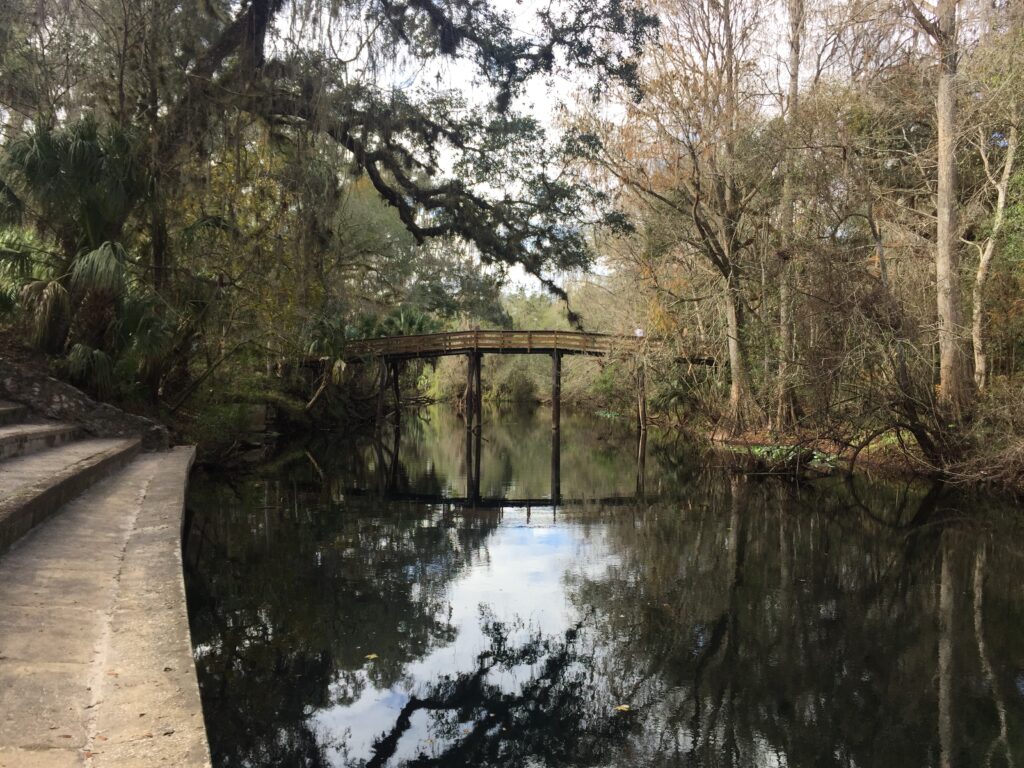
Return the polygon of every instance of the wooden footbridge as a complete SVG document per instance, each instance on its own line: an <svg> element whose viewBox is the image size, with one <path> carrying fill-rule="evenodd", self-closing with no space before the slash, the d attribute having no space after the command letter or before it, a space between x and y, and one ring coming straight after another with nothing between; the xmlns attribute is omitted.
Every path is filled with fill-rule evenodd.
<svg viewBox="0 0 1024 768"><path fill-rule="evenodd" d="M482 405L481 371L483 355L488 354L538 354L550 356L552 360L552 428L558 431L560 423L561 358L568 355L605 356L619 350L631 354L638 350L644 340L642 336L627 336L569 331L543 330L475 330L416 335L398 336L352 341L347 344L342 359L352 362L376 359L382 362L379 386L378 417L382 415L384 393L390 379L397 404L399 398L398 379L400 364L411 359L428 359L454 355L464 355L468 358L466 400L466 415L467 427L480 424ZM638 403L638 416L641 425L646 425L646 408L641 375Z"/></svg>
<svg viewBox="0 0 1024 768"><path fill-rule="evenodd" d="M397 405L399 401L398 375L402 364L411 359L430 359L461 354L467 357L466 418L468 428L480 423L482 401L481 379L482 359L485 354L521 354L550 356L552 361L551 401L552 405L552 428L558 430L560 423L561 361L566 355L605 356L618 353L634 357L650 340L639 334L633 336L556 330L474 330L386 337L349 341L340 355L346 363L381 361L380 371L378 409L378 424L383 414L384 398L390 382ZM645 430L647 421L643 365L638 367L637 412L640 427ZM688 358L690 364L715 365L712 358ZM305 364L321 367L329 361L325 358Z"/></svg>
<svg viewBox="0 0 1024 768"><path fill-rule="evenodd" d="M457 355L507 354L581 355L604 356L617 349L633 351L643 339L639 337L567 331L534 330L520 331L474 330L377 338L349 342L344 351L344 358L350 361L369 358L381 358L389 361Z"/></svg>

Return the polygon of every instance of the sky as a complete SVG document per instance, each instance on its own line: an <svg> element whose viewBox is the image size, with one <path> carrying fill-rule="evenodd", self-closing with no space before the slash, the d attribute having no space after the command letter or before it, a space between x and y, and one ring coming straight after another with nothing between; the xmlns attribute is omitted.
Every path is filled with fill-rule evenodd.
<svg viewBox="0 0 1024 768"><path fill-rule="evenodd" d="M560 637L580 618L564 587L569 573L581 578L597 578L617 561L598 526L584 535L581 527L551 520L548 514L535 513L532 522L524 510L505 509L501 525L490 537L484 554L449 586L447 622L458 630L455 640L435 648L403 669L402 679L389 688L376 688L368 671L364 674L365 688L351 705L331 704L311 713L311 726L326 743L344 734L344 746L348 759L372 758L374 741L395 722L401 710L413 695L423 695L428 687L447 676L475 671L480 653L490 647L481 625L481 606L487 606L496 619L513 626L520 620L524 624L508 636L512 646L527 642L536 632L550 638ZM411 759L422 753L430 754L444 746L426 711L418 712L400 741L395 760ZM540 659L534 667L491 672L487 680L512 694L543 664ZM340 752L332 762L340 767L346 760Z"/></svg>

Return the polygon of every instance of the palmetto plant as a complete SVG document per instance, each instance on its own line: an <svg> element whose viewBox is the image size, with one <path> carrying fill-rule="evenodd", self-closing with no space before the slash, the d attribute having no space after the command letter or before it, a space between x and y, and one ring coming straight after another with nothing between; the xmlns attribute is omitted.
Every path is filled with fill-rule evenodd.
<svg viewBox="0 0 1024 768"><path fill-rule="evenodd" d="M59 131L43 124L7 146L1 173L9 191L16 199L17 203L8 203L8 207L20 206L42 234L55 240L61 249L63 273L69 272L76 258L99 248L104 242L118 242L128 217L147 192L147 173L138 159L136 138L127 130L116 126L101 127L94 119L87 117Z"/></svg>
<svg viewBox="0 0 1024 768"><path fill-rule="evenodd" d="M40 348L50 351L58 351L63 348L67 335L71 312L69 295L66 289L59 280L36 279L24 284L20 292L20 300L30 328L32 342Z"/></svg>
<svg viewBox="0 0 1024 768"><path fill-rule="evenodd" d="M118 126L102 126L88 117L59 130L43 124L8 145L0 162L0 216L7 229L0 231L0 309L19 307L33 343L47 351L66 354L65 369L71 378L102 396L112 393L119 358L145 380L157 378L154 370L170 348L176 328L175 316L161 312L156 301L136 274L130 252L124 247L126 222L148 193L147 173L138 159L137 142L130 132Z"/></svg>
<svg viewBox="0 0 1024 768"><path fill-rule="evenodd" d="M18 305L21 286L31 277L33 264L31 256L33 249L30 236L13 229L0 230L0 316L14 312Z"/></svg>
<svg viewBox="0 0 1024 768"><path fill-rule="evenodd" d="M421 334L434 332L440 330L441 325L435 317L415 307L398 307L383 316L366 316L360 319L353 328L352 338L366 338Z"/></svg>
<svg viewBox="0 0 1024 768"><path fill-rule="evenodd" d="M109 396L114 391L114 364L110 356L104 351L91 348L83 344L73 344L67 356L67 370L70 377L73 381L88 386L101 398Z"/></svg>

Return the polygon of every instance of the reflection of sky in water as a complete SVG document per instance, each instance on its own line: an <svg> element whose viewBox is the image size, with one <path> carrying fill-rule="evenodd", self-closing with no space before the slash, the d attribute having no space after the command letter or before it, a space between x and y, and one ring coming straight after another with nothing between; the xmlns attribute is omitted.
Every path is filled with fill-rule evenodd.
<svg viewBox="0 0 1024 768"><path fill-rule="evenodd" d="M586 538L580 526L552 520L551 510L533 511L528 524L525 510L509 509L488 542L488 557L481 557L449 587L451 623L459 630L455 641L406 666L404 680L389 689L376 688L367 677L362 695L349 706L336 706L317 711L310 716L314 730L322 735L323 742L339 745L333 756L337 765L343 765L342 742L350 760L372 757L372 742L393 725L400 711L412 695L423 693L424 685L436 682L443 676L475 671L479 653L490 645L481 628L481 607L485 607L495 620L510 624L521 622L509 636L509 645L517 645L538 632L547 636L560 635L578 619L577 612L566 596L564 578L567 572L594 577L617 559L609 551L601 535L592 528ZM444 745L431 735L433 715L421 710L414 713L410 728L404 733L391 764L438 751ZM521 682L530 678L538 665L491 672L488 680L508 692L516 692Z"/></svg>
<svg viewBox="0 0 1024 768"><path fill-rule="evenodd" d="M744 482L706 462L666 460L665 445L646 458L648 502L549 509L461 512L437 504L381 503L376 450L333 443L320 449L317 472L305 457L250 483L196 482L189 494L195 513L190 531L189 605L210 740L216 766L357 765L371 757L374 740L391 731L410 698L437 694L441 708L416 707L387 764L392 768L422 754L484 762L487 754L457 720L460 702L502 714L502 699L513 699L505 738L482 740L502 752L487 765L532 768L543 765L744 768L788 765L896 768L940 763L938 636L947 626L955 658L949 680L958 766L985 765L1000 727L997 706L1005 708L1010 744L1019 745L1024 706L1020 533L1019 515L944 531L932 523L979 504L867 479L826 479L798 488L770 482ZM602 421L565 418L560 456L562 498L629 495L636 486L635 438ZM551 428L544 412L538 417L484 424L480 494L542 499L551 489ZM389 475L397 493L462 496L465 484L465 428L458 420L438 412L431 421L411 420L402 434L401 465ZM482 686L452 691L440 682L468 684L491 640L481 629L481 606L507 629L507 649ZM947 570L954 601L952 622L943 619L938 595ZM529 643L552 653L531 664L515 654ZM984 597L980 626L975 624L975 596ZM991 667L983 667L978 646L983 638ZM998 743L993 765L1007 764Z"/></svg>

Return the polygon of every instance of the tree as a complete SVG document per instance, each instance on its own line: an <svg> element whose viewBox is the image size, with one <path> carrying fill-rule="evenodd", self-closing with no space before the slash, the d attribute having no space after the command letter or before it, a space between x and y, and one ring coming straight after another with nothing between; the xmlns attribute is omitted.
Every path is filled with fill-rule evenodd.
<svg viewBox="0 0 1024 768"><path fill-rule="evenodd" d="M662 18L664 31L658 47L648 52L641 71L641 85L646 97L641 103L619 102L627 117L620 128L611 120L590 119L583 127L597 132L601 147L593 156L642 206L673 221L676 253L684 259L694 255L704 260L721 277L730 378L728 418L731 432L739 432L762 421L752 392L747 351L745 315L749 310L742 291L752 248L758 241L758 220L766 215L775 162L771 158L776 148L756 116L760 96L754 73L755 33L759 20L759 5L727 0L722 3L658 3L653 6Z"/></svg>
<svg viewBox="0 0 1024 768"><path fill-rule="evenodd" d="M958 188L956 155L958 134L957 111L957 77L960 48L958 38L957 15L960 0L937 0L933 14L927 14L915 0L906 0L908 8L919 26L932 40L938 63L936 94L937 169L935 262L940 366L940 402L956 422L967 416L973 400L970 366L962 337L963 317L959 270Z"/></svg>
<svg viewBox="0 0 1024 768"><path fill-rule="evenodd" d="M975 91L983 101L983 108L971 116L978 129L973 142L983 167L986 182L983 194L987 201L982 210L991 217L986 238L975 243L979 257L973 286L972 334L975 384L980 391L985 391L989 384L990 366L986 328L986 290L998 244L1005 224L1011 181L1016 168L1021 114L1021 106L1020 53L1024 33L1019 8L1014 13L1009 6L1002 9L994 8L991 12L985 41L973 55L968 70Z"/></svg>
<svg viewBox="0 0 1024 768"><path fill-rule="evenodd" d="M239 351L266 358L305 349L326 316L343 326L384 305L408 301L450 319L464 307L487 314L505 266L518 263L564 298L554 273L591 263L588 226L604 222L602 201L562 167L563 149L536 120L521 112L518 98L531 78L572 71L592 74L596 87L608 82L634 83L634 58L655 22L628 2L574 3L539 14L537 36L514 33L509 12L467 0L445 5L424 1L253 0L234 5L214 0L197 9L167 0L99 0L89 3L12 0L0 23L0 39L10 42L0 55L0 114L6 121L3 193L14 229L36 228L64 263L43 265L49 279L25 294L30 312L56 319L46 345L54 352L68 355L77 340L110 354L112 318L102 319L99 293L67 297L70 263L94 252L83 264L103 263L126 278L136 296L146 296L164 327L180 331L162 370L149 377L154 394L172 379L190 380L188 357L205 357L207 370ZM60 188L59 179L78 179L75 156L54 154L44 168L29 143L75 146L83 126L93 126L97 137L123 137L121 154L96 155L96 173L73 190ZM76 333L84 310L96 310L92 331ZM465 82L444 83L450 68L466 71ZM380 198L387 213L359 199L366 194ZM96 212L110 220L94 227Z"/></svg>
<svg viewBox="0 0 1024 768"><path fill-rule="evenodd" d="M779 292L779 334L780 342L778 376L778 390L775 427L783 431L795 423L796 417L791 368L794 362L795 345L794 332L793 266L795 230L794 173L795 152L788 148L785 164L785 175L780 214L783 245L779 252L781 258ZM789 16L788 83L785 105L786 122L790 128L796 117L799 104L800 82L801 50L805 19L805 0L788 0L787 7Z"/></svg>
<svg viewBox="0 0 1024 768"><path fill-rule="evenodd" d="M190 160L209 151L219 132L242 114L264 122L285 138L305 128L333 139L342 150L351 173L364 174L419 242L438 235L459 236L475 243L485 261L520 264L547 282L546 269L580 266L589 262L589 249L577 215L588 209L586 190L557 172L558 149L547 146L539 124L515 111L515 100L528 80L563 67L595 72L597 84L609 79L630 83L634 78L633 58L654 22L631 4L574 2L538 15L538 36L515 34L509 13L463 0L445 6L428 0L405 3L377 0L336 5L314 0L296 0L287 19L284 0L255 0L242 4L232 16L216 1L204 15L162 0L132 0L126 3L102 3L79 14L77 6L43 5L42 18L79 31L92 40L75 72L80 78L43 119L55 120L62 109L93 110L116 122L140 127L151 150L146 160L155 183L147 200L154 282L160 288L169 265L166 238L167 203ZM420 67L439 72L448 64L470 67L484 97L470 104L452 88L424 86L411 89L393 86ZM53 80L59 74L52 67L40 77ZM349 47L356 53L348 59L339 49Z"/></svg>

